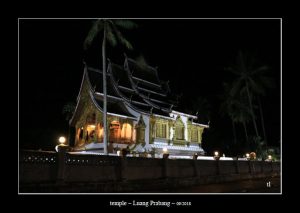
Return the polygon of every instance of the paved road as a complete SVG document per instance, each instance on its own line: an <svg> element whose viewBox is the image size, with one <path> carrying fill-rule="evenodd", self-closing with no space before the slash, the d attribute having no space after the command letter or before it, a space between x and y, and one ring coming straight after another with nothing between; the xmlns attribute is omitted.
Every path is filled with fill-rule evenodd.
<svg viewBox="0 0 300 213"><path fill-rule="evenodd" d="M177 189L170 189L162 191L159 192L162 193L280 193L280 177L276 177L272 178L266 178L251 180L247 180L235 182L231 182L216 184L209 184L196 186Z"/></svg>

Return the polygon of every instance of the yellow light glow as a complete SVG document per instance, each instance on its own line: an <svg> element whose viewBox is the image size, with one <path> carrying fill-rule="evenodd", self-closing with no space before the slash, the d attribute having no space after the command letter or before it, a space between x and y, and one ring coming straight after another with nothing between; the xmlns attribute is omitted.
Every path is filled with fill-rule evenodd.
<svg viewBox="0 0 300 213"><path fill-rule="evenodd" d="M87 129L88 128L89 129L93 129L94 130L96 126L94 125L88 125Z"/></svg>
<svg viewBox="0 0 300 213"><path fill-rule="evenodd" d="M132 128L130 124L128 123L124 123L122 126L121 134L121 138L125 139L130 140L132 135Z"/></svg>
<svg viewBox="0 0 300 213"><path fill-rule="evenodd" d="M268 155L268 159L271 160L272 160L272 156L270 155Z"/></svg>
<svg viewBox="0 0 300 213"><path fill-rule="evenodd" d="M249 158L250 156L250 154L248 153L246 153L246 158Z"/></svg>
<svg viewBox="0 0 300 213"><path fill-rule="evenodd" d="M165 146L163 149L164 154L165 153L169 152L168 151L168 150Z"/></svg>
<svg viewBox="0 0 300 213"><path fill-rule="evenodd" d="M219 152L217 151L215 151L214 154L215 156L219 156Z"/></svg>
<svg viewBox="0 0 300 213"><path fill-rule="evenodd" d="M97 126L98 139L103 138L103 128L99 123Z"/></svg>
<svg viewBox="0 0 300 213"><path fill-rule="evenodd" d="M62 144L66 142L66 138L62 136L60 137L59 137L58 141L60 141L58 142Z"/></svg>

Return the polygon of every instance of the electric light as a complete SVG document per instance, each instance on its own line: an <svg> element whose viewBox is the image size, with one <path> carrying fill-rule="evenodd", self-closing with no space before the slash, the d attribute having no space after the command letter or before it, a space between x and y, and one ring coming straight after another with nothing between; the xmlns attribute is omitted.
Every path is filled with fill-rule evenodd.
<svg viewBox="0 0 300 213"><path fill-rule="evenodd" d="M164 153L168 153L168 149L165 147L164 146L163 151Z"/></svg>
<svg viewBox="0 0 300 213"><path fill-rule="evenodd" d="M216 151L214 153L214 158L215 160L219 160L220 158L219 153L220 152Z"/></svg>
<svg viewBox="0 0 300 213"><path fill-rule="evenodd" d="M272 156L270 155L268 155L268 159L271 160L272 160Z"/></svg>
<svg viewBox="0 0 300 213"><path fill-rule="evenodd" d="M66 142L66 138L63 136L61 136L61 138L60 136L58 140L60 144L62 144Z"/></svg>
<svg viewBox="0 0 300 213"><path fill-rule="evenodd" d="M246 157L247 159L250 158L250 154L248 153L246 153Z"/></svg>

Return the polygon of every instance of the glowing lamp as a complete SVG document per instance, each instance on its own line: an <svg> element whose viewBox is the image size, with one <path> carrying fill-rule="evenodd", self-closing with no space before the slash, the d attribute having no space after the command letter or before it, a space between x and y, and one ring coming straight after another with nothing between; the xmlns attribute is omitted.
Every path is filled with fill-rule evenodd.
<svg viewBox="0 0 300 213"><path fill-rule="evenodd" d="M198 156L198 153L194 153L193 158L195 160L197 160Z"/></svg>
<svg viewBox="0 0 300 213"><path fill-rule="evenodd" d="M58 140L60 144L64 144L66 142L66 138L62 136L61 137L60 136Z"/></svg>
<svg viewBox="0 0 300 213"><path fill-rule="evenodd" d="M163 149L163 153L168 153L168 150L165 146Z"/></svg>
<svg viewBox="0 0 300 213"><path fill-rule="evenodd" d="M67 142L66 141L66 137L63 136L59 137L58 141L59 143L60 144L55 147L56 152L65 152L69 150L69 146L63 143Z"/></svg>
<svg viewBox="0 0 300 213"><path fill-rule="evenodd" d="M249 159L250 158L250 154L248 153L246 153L246 158Z"/></svg>
<svg viewBox="0 0 300 213"><path fill-rule="evenodd" d="M215 160L219 160L220 158L219 153L220 152L216 151L214 153L214 158Z"/></svg>
<svg viewBox="0 0 300 213"><path fill-rule="evenodd" d="M272 156L270 155L268 155L268 160L272 161L270 160L272 160Z"/></svg>

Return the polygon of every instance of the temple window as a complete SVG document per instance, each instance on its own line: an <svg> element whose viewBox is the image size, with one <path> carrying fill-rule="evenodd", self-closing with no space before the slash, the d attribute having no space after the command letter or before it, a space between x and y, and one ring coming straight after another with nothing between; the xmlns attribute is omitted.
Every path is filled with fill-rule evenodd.
<svg viewBox="0 0 300 213"><path fill-rule="evenodd" d="M121 138L127 140L129 140L130 142L132 135L132 126L128 123L124 123L122 126L121 134Z"/></svg>
<svg viewBox="0 0 300 213"><path fill-rule="evenodd" d="M178 116L176 120L175 127L175 131L176 139L179 140L183 140L185 139L184 135L185 137L185 127L183 122L179 116Z"/></svg>
<svg viewBox="0 0 300 213"><path fill-rule="evenodd" d="M83 127L79 128L78 127L76 134L76 143L79 143L80 144L83 138Z"/></svg>
<svg viewBox="0 0 300 213"><path fill-rule="evenodd" d="M176 131L175 129L176 133L176 139L180 140L184 140L184 126L176 126Z"/></svg>
<svg viewBox="0 0 300 213"><path fill-rule="evenodd" d="M118 141L120 137L120 123L117 121L112 121L110 125L110 130L109 141L112 142L118 142Z"/></svg>
<svg viewBox="0 0 300 213"><path fill-rule="evenodd" d="M145 141L145 130L146 126L145 124L142 116L140 116L139 120L135 128L136 131L135 131L137 135L137 141L141 143L144 143Z"/></svg>
<svg viewBox="0 0 300 213"><path fill-rule="evenodd" d="M156 137L161 138L166 138L166 135L167 125L163 123L157 123L156 126Z"/></svg>
<svg viewBox="0 0 300 213"><path fill-rule="evenodd" d="M191 136L191 141L194 142L198 142L198 130L196 129L192 129Z"/></svg>

